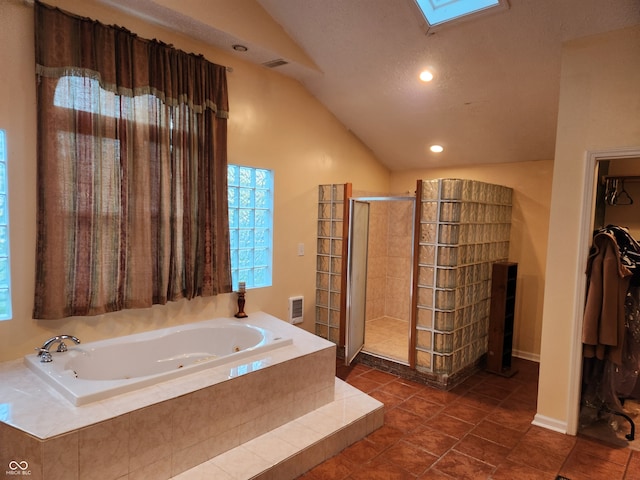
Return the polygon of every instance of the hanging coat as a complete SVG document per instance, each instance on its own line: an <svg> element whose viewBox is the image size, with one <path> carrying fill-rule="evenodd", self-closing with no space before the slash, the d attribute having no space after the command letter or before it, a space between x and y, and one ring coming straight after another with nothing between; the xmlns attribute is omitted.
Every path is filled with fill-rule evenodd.
<svg viewBox="0 0 640 480"><path fill-rule="evenodd" d="M598 233L594 238L592 252L588 260L587 273L588 285L582 336L584 356L590 358L606 359L617 365L622 365L622 351L625 335L625 298L632 274L630 270L622 263L619 249L614 236L608 233Z"/></svg>

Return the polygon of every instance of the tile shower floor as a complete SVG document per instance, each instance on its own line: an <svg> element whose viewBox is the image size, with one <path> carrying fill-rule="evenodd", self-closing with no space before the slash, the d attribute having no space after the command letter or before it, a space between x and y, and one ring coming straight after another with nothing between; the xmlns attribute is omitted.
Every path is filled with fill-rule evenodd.
<svg viewBox="0 0 640 480"><path fill-rule="evenodd" d="M384 426L303 475L299 480L392 480L396 479L517 480L542 479L599 480L640 479L640 453L627 448L619 448L582 436L568 436L531 425L535 413L538 372L536 363L515 358L513 364L520 371L510 379L482 372L478 373L451 391L445 392L360 365L349 367L338 366L338 377L384 403L385 413Z"/></svg>
<svg viewBox="0 0 640 480"><path fill-rule="evenodd" d="M363 350L368 353L407 363L409 330L409 325L407 321L385 316L365 322L365 343Z"/></svg>

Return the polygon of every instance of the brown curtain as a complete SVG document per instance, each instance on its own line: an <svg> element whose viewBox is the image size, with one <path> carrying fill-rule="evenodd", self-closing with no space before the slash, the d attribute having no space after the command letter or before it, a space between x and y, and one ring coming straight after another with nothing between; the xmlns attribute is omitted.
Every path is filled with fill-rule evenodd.
<svg viewBox="0 0 640 480"><path fill-rule="evenodd" d="M36 2L35 11L38 126L37 270L33 318L49 319L80 315L94 315L130 308L139 308L197 296L208 296L231 291L227 198L227 155L226 148L228 101L225 68L153 40L144 40L121 28L103 25Z"/></svg>

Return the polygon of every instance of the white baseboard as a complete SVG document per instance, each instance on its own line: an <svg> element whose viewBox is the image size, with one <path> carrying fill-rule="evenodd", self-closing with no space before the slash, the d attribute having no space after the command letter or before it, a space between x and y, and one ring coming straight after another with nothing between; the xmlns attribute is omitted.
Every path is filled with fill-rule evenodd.
<svg viewBox="0 0 640 480"><path fill-rule="evenodd" d="M538 363L540 362L540 356L541 355L517 350L513 350L512 355L515 357L531 361Z"/></svg>
<svg viewBox="0 0 640 480"><path fill-rule="evenodd" d="M559 420L544 416L545 415L536 414L533 421L532 420L532 425L538 426L544 428L557 432L564 434L567 434L568 428L567 423Z"/></svg>

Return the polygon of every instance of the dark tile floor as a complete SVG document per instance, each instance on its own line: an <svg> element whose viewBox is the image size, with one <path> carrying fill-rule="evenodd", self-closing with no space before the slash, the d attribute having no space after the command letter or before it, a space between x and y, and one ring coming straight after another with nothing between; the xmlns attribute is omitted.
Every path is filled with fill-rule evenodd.
<svg viewBox="0 0 640 480"><path fill-rule="evenodd" d="M385 404L385 423L383 427L303 475L299 480L402 480L406 479L507 480L559 479L582 480L640 480L640 453L626 448L619 448L584 437L567 436L531 425L535 412L537 393L538 364L515 358L512 365L519 370L515 376L507 378L483 372L478 373L451 391L445 392L361 365L337 368L337 376Z"/></svg>

